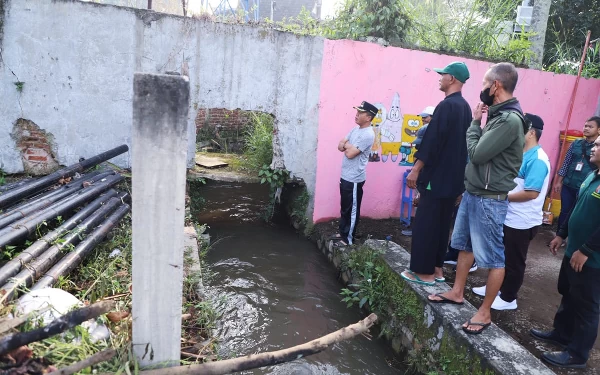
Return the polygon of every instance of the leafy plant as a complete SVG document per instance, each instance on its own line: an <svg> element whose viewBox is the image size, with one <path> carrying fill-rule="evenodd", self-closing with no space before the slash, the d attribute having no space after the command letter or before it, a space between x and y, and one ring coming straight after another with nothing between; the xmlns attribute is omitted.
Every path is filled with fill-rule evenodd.
<svg viewBox="0 0 600 375"><path fill-rule="evenodd" d="M276 203L279 203L281 192L284 185L289 175L289 171L282 169L278 169L272 170L269 165L264 164L258 174L261 179L261 184L268 184L270 187L269 192L270 198L263 215L264 221L270 221L274 215Z"/></svg>
<svg viewBox="0 0 600 375"><path fill-rule="evenodd" d="M430 49L484 57L496 60L510 61L516 63L526 63L533 57L530 48L531 44L528 39L532 34L526 32L516 39L512 39L512 27L516 9L515 0L474 0L470 2L449 2L442 5L435 2L420 2L415 5L414 12L414 24L407 39L409 44Z"/></svg>
<svg viewBox="0 0 600 375"><path fill-rule="evenodd" d="M18 81L13 83L15 84L15 85L18 92L21 93L23 90L25 82Z"/></svg>
<svg viewBox="0 0 600 375"><path fill-rule="evenodd" d="M544 68L545 70L561 74L569 74L576 75L579 69L581 57L581 51L579 51L573 47L569 47L566 42L557 42L552 49L553 55L550 60L553 62ZM582 71L582 77L587 78L600 78L600 44L596 43L588 48Z"/></svg>
<svg viewBox="0 0 600 375"><path fill-rule="evenodd" d="M327 36L336 39L357 39L370 36L382 38L388 41L404 41L413 22L413 18L410 9L410 4L404 0L381 0L377 1L363 0L345 0L332 22Z"/></svg>
<svg viewBox="0 0 600 375"><path fill-rule="evenodd" d="M252 113L252 117L251 122L246 129L245 138L245 146L244 155L246 159L246 165L247 169L258 173L264 165L270 165L273 157L273 129L274 131L273 117L266 113Z"/></svg>
<svg viewBox="0 0 600 375"><path fill-rule="evenodd" d="M261 184L269 184L272 189L275 189L283 187L287 178L289 177L289 171L282 169L276 169L272 170L268 164L263 165L258 174L259 177L261 177Z"/></svg>

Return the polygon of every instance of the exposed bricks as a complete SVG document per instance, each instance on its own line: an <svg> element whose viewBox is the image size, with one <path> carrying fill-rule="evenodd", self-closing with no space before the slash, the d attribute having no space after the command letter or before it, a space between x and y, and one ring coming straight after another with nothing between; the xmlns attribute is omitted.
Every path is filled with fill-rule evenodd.
<svg viewBox="0 0 600 375"><path fill-rule="evenodd" d="M198 132L202 129L208 128L221 131L238 131L250 122L252 112L238 109L230 110L223 108L212 108L208 109L200 109L196 118L196 127Z"/></svg>
<svg viewBox="0 0 600 375"><path fill-rule="evenodd" d="M47 174L58 168L58 163L55 161L51 145L51 141L52 135L39 128L36 124L29 120L25 119L18 119L14 126L12 134L21 153L24 169L28 173L34 175L40 175Z"/></svg>

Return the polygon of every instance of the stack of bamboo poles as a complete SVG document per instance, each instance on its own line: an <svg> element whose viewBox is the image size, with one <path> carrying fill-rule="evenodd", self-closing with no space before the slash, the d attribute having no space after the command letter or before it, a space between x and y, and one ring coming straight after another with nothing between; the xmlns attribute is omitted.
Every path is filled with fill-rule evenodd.
<svg viewBox="0 0 600 375"><path fill-rule="evenodd" d="M33 290L53 286L60 276L67 274L80 264L93 249L129 211L130 207L124 203L127 197L127 193L120 193L112 188L124 178L112 170L86 171L109 159L128 151L127 145L122 145L41 178L24 180L0 187L0 247L22 244L27 239L37 234L39 226L60 216L70 216L68 220L61 222L59 226L39 238L18 255L0 268L0 304L5 304L15 298L23 286ZM66 179L70 179L69 183L63 184Z"/></svg>

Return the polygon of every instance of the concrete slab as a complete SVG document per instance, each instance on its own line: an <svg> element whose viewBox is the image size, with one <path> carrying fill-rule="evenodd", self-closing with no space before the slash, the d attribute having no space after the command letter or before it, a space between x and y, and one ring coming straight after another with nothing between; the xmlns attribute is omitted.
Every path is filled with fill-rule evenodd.
<svg viewBox="0 0 600 375"><path fill-rule="evenodd" d="M462 325L476 313L477 309L467 301L464 305L434 304L427 302L427 296L433 293L439 293L451 289L446 283L439 283L434 286L424 286L413 283L406 283L418 295L423 303L431 325L438 321L443 328L444 334L450 335L458 342L469 347L474 355L478 356L484 364L483 367L488 367L498 374L525 375L540 374L555 374L549 368L511 337L493 323L482 335L468 335L462 331ZM391 268L399 274L408 268L410 263L410 254L403 248L396 243L377 240L367 240L364 245L384 251L383 257Z"/></svg>

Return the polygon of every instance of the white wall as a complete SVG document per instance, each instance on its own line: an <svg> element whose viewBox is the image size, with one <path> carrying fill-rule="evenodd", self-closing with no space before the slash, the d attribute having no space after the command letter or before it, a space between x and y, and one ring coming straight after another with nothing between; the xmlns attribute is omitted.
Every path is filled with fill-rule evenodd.
<svg viewBox="0 0 600 375"><path fill-rule="evenodd" d="M132 116L133 72L163 73L167 71L181 71L185 62L189 70L191 97L188 131L190 139L188 163L192 163L195 135L194 119L198 108L223 108L265 111L274 114L277 120L277 136L282 146L284 166L296 176L304 179L310 191L314 191L315 180L319 90L323 47L322 38L304 37L240 25L217 24L144 10L70 0L0 0L5 2L0 80L0 154L3 169L10 173L23 171L20 155L10 134L17 119L22 117L30 120L54 136L58 162L65 165L77 162L80 157L88 157L123 143L130 144ZM129 154L116 159L118 166L130 166ZM25 83L20 94L13 83L18 80Z"/></svg>

